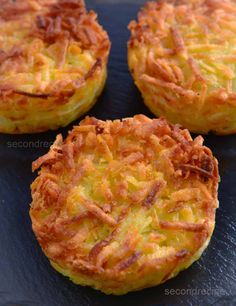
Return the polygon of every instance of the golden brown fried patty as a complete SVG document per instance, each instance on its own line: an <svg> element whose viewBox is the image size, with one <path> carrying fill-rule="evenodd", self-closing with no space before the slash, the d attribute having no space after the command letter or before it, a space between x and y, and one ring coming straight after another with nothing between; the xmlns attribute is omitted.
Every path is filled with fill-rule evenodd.
<svg viewBox="0 0 236 306"><path fill-rule="evenodd" d="M0 0L0 127L0 132L9 133L24 133L39 132L64 126L77 118L92 107L103 88L107 74L106 67L110 44L107 34L97 22L96 15L93 11L87 12L83 0L23 0L9 1Z"/></svg>
<svg viewBox="0 0 236 306"><path fill-rule="evenodd" d="M228 0L175 0L169 1L148 2L138 15L138 21L132 21L129 26L131 36L128 46L128 58L130 70L134 78L136 84L140 90L148 107L158 116L164 116L173 123L179 123L193 132L207 133L213 131L219 134L228 134L236 132L236 72L235 65L236 55L235 51L236 45L236 2Z"/></svg>
<svg viewBox="0 0 236 306"><path fill-rule="evenodd" d="M64 142L60 134L48 153L33 163L33 170L41 168L39 175L32 185L32 202L30 212L34 232L43 250L53 266L77 284L91 286L108 294L121 294L159 284L173 277L180 271L186 268L199 257L208 244L215 226L215 211L218 205L217 197L218 177L217 162L208 148L202 145L203 139L199 136L193 141L188 131L169 124L163 119L150 119L142 115L138 115L133 118L111 121L103 121L88 117L75 127Z"/></svg>

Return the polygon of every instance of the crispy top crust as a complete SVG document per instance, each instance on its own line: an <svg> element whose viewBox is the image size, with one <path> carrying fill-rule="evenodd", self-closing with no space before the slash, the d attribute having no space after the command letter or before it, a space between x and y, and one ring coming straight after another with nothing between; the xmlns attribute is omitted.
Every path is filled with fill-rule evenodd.
<svg viewBox="0 0 236 306"><path fill-rule="evenodd" d="M150 119L142 115L138 115L133 118L111 121L103 121L88 117L75 127L64 142L60 134L48 153L33 163L33 170L41 168L39 175L32 185L32 194L33 200L30 212L34 231L46 255L54 262L76 274L91 276L97 278L121 280L128 273L138 275L147 273L151 270L158 270L165 263L169 262L169 267L163 280L168 278L173 270L179 263L192 257L204 244L211 235L214 226L215 210L217 206L217 189L219 180L217 162L210 150L202 145L203 139L199 136L193 141L188 131L169 124L163 119Z"/></svg>
<svg viewBox="0 0 236 306"><path fill-rule="evenodd" d="M138 21L132 21L129 26L131 33L129 44L130 51L135 50L143 50L142 56L143 60L139 58L138 67L131 67L137 73L141 79L151 84L174 92L181 97L181 102L180 107L193 102L198 110L207 102L211 100L212 104L219 105L226 102L230 105L236 105L235 81L235 67L236 25L235 21L236 15L236 2L228 0L181 0L177 1L171 0L167 1L148 2L140 12L138 16ZM168 101L175 98L168 92L164 96Z"/></svg>
<svg viewBox="0 0 236 306"><path fill-rule="evenodd" d="M0 93L3 97L13 93L34 97L45 98L59 95L63 92L72 95L75 89L79 87L102 65L106 65L110 44L107 34L98 23L96 19L96 15L93 11L87 12L83 0L26 0L6 1L0 0L0 25L1 29L0 38Z"/></svg>

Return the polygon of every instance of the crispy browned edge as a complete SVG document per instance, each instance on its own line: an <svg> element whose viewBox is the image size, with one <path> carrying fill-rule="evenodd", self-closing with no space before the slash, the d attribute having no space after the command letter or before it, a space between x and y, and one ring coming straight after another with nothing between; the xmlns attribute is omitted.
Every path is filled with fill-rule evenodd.
<svg viewBox="0 0 236 306"><path fill-rule="evenodd" d="M174 73L164 67L159 60L155 60L154 55L150 52L146 62L146 70L141 77L141 80L151 84L175 91L180 97L186 101L200 104L204 102L208 87L208 82L202 73L196 60L191 56L189 56L184 40L178 28L178 24L170 28L174 45L172 49L163 48L163 57L168 61L173 55L183 55L188 58L188 64L193 76L189 77L189 83L184 87L180 85L184 77L182 70L175 64ZM135 48L136 41L140 45L151 43L156 44L156 38L162 38L163 32L153 34L151 30L150 24L155 23L155 19L152 17L154 10L156 14L154 18L158 18L158 23L162 25L162 30L167 32L168 28L164 28L166 15L162 10L165 4L171 4L174 8L183 5L187 5L189 10L194 13L196 10L195 18L201 20L203 28L206 21L206 32L208 27L217 28L219 31L219 35L224 35L223 30L220 34L220 28L214 18L214 14L215 10L221 10L222 19L227 20L227 15L236 13L236 9L230 2L214 0L199 0L198 2L185 0L162 0L158 1L148 1L140 11L138 15L138 19L131 21L128 27L131 32L130 38L127 46L131 49ZM236 93L232 91L232 81L229 77L226 88L219 88L210 93L209 99L214 105L214 101L219 101L226 104L235 106L236 102ZM202 84L201 92L199 93L192 89L192 84L196 81ZM223 135L228 134L235 133L235 130L226 131L222 130L213 132ZM228 61L235 61L235 54L227 56ZM168 95L165 95L165 99L169 100ZM130 73L134 74L133 68ZM176 14L174 9L172 14Z"/></svg>
<svg viewBox="0 0 236 306"><path fill-rule="evenodd" d="M59 0L52 4L47 4L46 1L39 1L40 6L49 8L47 14L38 14L32 22L32 30L28 36L37 37L49 44L55 43L58 40L72 40L79 41L83 50L93 49L97 60L84 77L73 82L73 89L68 90L63 87L59 87L52 92L47 92L31 93L15 89L14 86L8 85L0 86L0 97L4 100L5 97L26 96L32 98L48 99L50 97L58 97L63 99L65 97L71 97L75 92L79 88L98 71L103 66L106 64L108 55L110 48L110 42L107 34L97 22L96 15L93 11L87 12L83 0ZM35 14L34 7L30 6L30 1L21 1L15 2L7 0L0 0L0 19L8 21L16 20L19 15L31 12ZM24 56L23 50L19 47L15 46L7 52L0 50L0 65L6 60L10 58Z"/></svg>

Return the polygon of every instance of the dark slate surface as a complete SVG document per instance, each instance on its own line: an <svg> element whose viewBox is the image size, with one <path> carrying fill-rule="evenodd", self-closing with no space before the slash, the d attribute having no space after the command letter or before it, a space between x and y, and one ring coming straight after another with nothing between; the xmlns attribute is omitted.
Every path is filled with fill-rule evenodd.
<svg viewBox="0 0 236 306"><path fill-rule="evenodd" d="M236 135L227 137L207 136L206 143L213 151L220 163L220 172L222 180L219 191L220 208L217 213L217 219L216 228L211 243L200 260L191 267L172 280L161 286L126 295L122 297L107 296L92 289L76 286L51 268L47 259L43 254L31 230L31 224L28 212L31 199L29 188L34 176L31 172L31 162L47 151L50 144L55 138L58 131L32 135L14 136L0 135L0 306L76 306L133 306L181 306L236 306L236 230L235 226L236 214ZM89 114L102 119L112 119L125 117L140 113L152 116L143 104L140 96L133 84L127 68L126 53L126 44L129 34L126 28L128 22L136 16L139 6L144 1L132 0L91 0L86 4L98 12L100 21L108 31L113 44L110 58L108 79L106 89L96 105ZM65 135L72 125L60 131Z"/></svg>

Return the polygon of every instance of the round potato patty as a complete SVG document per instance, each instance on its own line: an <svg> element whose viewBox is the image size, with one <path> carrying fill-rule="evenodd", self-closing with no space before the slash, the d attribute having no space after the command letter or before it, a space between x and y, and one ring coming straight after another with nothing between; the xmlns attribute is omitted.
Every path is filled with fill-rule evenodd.
<svg viewBox="0 0 236 306"><path fill-rule="evenodd" d="M0 132L7 133L29 133L45 131L67 125L90 109L96 101L104 86L107 73L106 69L110 46L108 35L97 22L96 15L93 11L87 12L83 0L1 0L0 6Z"/></svg>
<svg viewBox="0 0 236 306"><path fill-rule="evenodd" d="M214 132L218 134L228 134L236 132L236 72L235 65L236 55L235 51L236 45L236 2L228 0L176 0L149 2L141 10L138 15L138 21L132 21L129 26L131 36L128 46L128 60L130 69L136 84L142 93L145 103L155 115L166 117L171 123L179 123L193 132L202 133Z"/></svg>
<svg viewBox="0 0 236 306"><path fill-rule="evenodd" d="M193 140L188 131L169 124L163 119L150 119L142 115L137 115L133 118L111 121L103 121L88 117L72 130L64 141L59 134L47 154L41 157L33 163L33 170L41 168L39 175L31 186L33 199L30 211L33 230L44 252L49 259L54 268L78 284L91 286L108 294L123 294L162 283L171 278L197 260L209 243L215 224L215 211L218 206L217 191L219 178L217 162L208 148L202 145L203 141L201 135Z"/></svg>

